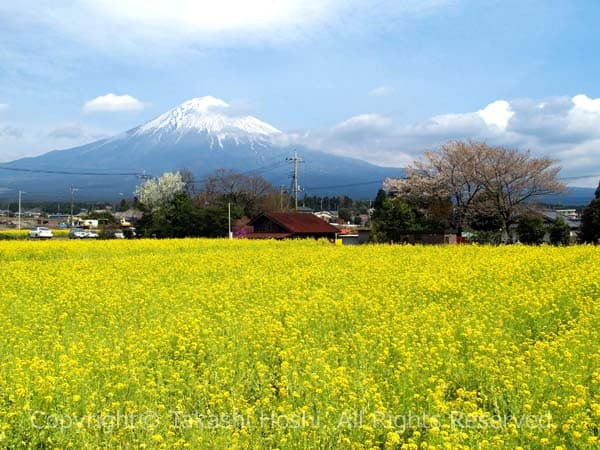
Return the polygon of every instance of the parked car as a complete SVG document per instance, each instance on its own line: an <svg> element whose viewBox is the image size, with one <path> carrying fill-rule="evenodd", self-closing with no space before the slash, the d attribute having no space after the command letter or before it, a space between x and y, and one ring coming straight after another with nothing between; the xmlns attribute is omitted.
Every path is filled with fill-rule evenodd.
<svg viewBox="0 0 600 450"><path fill-rule="evenodd" d="M81 228L72 228L69 232L69 238L72 239L81 239L86 237L87 236L87 232Z"/></svg>
<svg viewBox="0 0 600 450"><path fill-rule="evenodd" d="M72 228L69 233L69 238L72 239L81 239L94 238L98 238L98 233L80 228Z"/></svg>
<svg viewBox="0 0 600 450"><path fill-rule="evenodd" d="M49 239L53 237L53 233L52 232L49 228L45 227L35 227L30 230L29 234L29 238L36 239Z"/></svg>

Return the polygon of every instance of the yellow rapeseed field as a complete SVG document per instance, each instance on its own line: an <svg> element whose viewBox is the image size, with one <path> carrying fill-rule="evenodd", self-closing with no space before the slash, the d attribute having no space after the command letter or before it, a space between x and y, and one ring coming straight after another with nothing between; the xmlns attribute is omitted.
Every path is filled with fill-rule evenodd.
<svg viewBox="0 0 600 450"><path fill-rule="evenodd" d="M30 230L29 228L22 228L21 230L13 229L0 229L0 240L7 239L18 239L22 240L28 238ZM56 238L67 238L69 235L69 229L52 229L53 236Z"/></svg>
<svg viewBox="0 0 600 450"><path fill-rule="evenodd" d="M341 247L322 242L264 242L190 239L156 241L40 242L0 241L0 448L152 448L407 449L514 448L549 449L598 448L600 413L600 248L580 247L375 246Z"/></svg>

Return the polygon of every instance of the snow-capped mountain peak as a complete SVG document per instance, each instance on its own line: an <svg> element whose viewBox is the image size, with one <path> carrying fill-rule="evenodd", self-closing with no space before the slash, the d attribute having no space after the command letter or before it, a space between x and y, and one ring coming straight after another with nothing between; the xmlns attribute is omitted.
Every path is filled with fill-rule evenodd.
<svg viewBox="0 0 600 450"><path fill-rule="evenodd" d="M135 135L155 135L160 138L164 134L176 134L180 136L190 133L204 133L219 141L230 138L235 139L246 138L251 140L268 138L281 133L278 129L252 116L236 116L229 111L230 105L222 100L211 96L199 97L187 101L134 130Z"/></svg>

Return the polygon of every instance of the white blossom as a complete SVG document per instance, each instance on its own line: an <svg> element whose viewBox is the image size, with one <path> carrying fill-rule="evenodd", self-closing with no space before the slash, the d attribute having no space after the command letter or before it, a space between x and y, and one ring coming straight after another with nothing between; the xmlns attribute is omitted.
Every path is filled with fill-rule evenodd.
<svg viewBox="0 0 600 450"><path fill-rule="evenodd" d="M177 193L182 192L185 188L185 184L180 173L167 172L157 179L149 179L142 184L136 187L135 194L139 199L140 203L152 210L158 209L166 203L174 198Z"/></svg>

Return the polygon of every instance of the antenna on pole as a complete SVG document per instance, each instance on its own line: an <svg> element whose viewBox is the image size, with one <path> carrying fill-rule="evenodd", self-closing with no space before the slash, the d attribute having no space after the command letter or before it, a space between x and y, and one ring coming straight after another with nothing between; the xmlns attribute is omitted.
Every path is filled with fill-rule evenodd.
<svg viewBox="0 0 600 450"><path fill-rule="evenodd" d="M18 229L20 232L21 228L21 200L22 194L24 194L27 192L19 190L18 193Z"/></svg>
<svg viewBox="0 0 600 450"><path fill-rule="evenodd" d="M74 193L79 190L76 188L71 184L69 188L70 193L71 197L70 223L70 226L72 229L73 225L73 219L74 199Z"/></svg>
<svg viewBox="0 0 600 450"><path fill-rule="evenodd" d="M287 157L286 160L293 162L293 167L291 189L294 199L294 204L295 210L298 210L298 194L301 190L298 181L298 167L299 163L304 162L301 158L299 158L296 151L294 151L294 157Z"/></svg>

